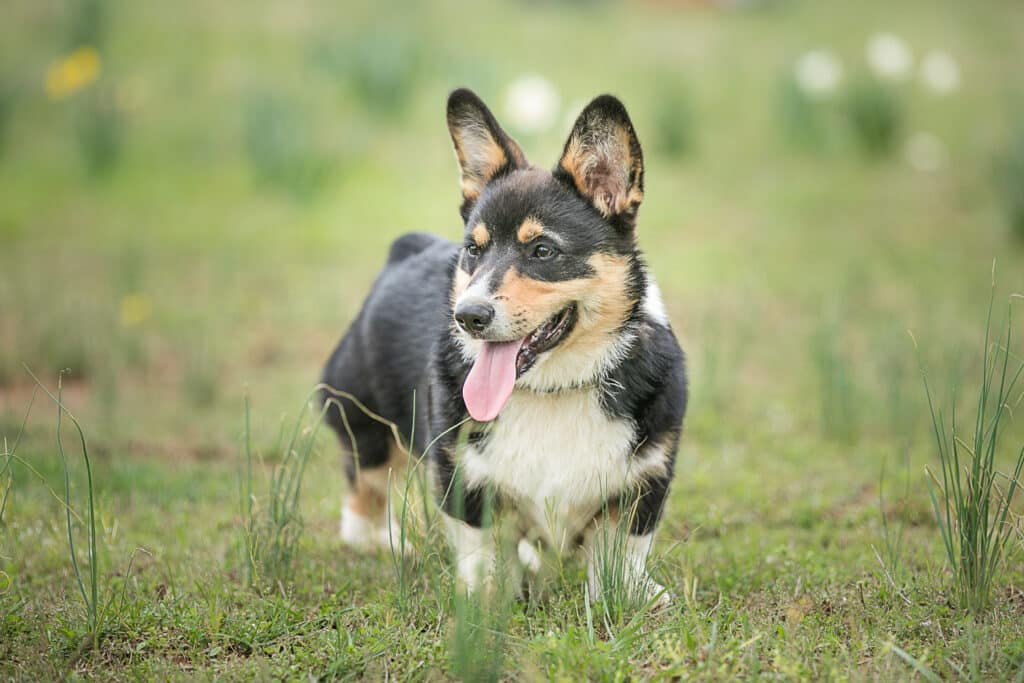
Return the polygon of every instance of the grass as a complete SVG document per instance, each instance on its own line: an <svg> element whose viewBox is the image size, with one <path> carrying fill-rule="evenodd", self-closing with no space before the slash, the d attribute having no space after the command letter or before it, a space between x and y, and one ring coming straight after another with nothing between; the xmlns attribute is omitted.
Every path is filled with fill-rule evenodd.
<svg viewBox="0 0 1024 683"><path fill-rule="evenodd" d="M101 596L101 570L97 542L97 516L92 466L85 434L80 423L67 409L62 401L63 373L58 375L56 396L29 370L25 369L33 381L56 406L56 444L59 455L64 488L63 499L50 488L51 496L59 502L63 512L66 547L71 571L85 610L85 622L82 626L70 624L64 634L77 644L64 664L71 668L80 657L99 648L102 637L125 608L125 593L118 595L105 580ZM62 426L65 416L74 425L85 473L86 513L84 517L76 512L73 506L71 493L72 469L64 443ZM32 466L15 454L34 402L34 392L13 447L5 447L4 473L8 476L0 509L0 524L3 524L3 512L11 489L10 468L12 461L18 462L39 479L43 478ZM83 562L76 544L76 536L85 531L85 557ZM130 577L134 560L134 552L128 563L126 574ZM10 589L10 576L4 573L6 579Z"/></svg>
<svg viewBox="0 0 1024 683"><path fill-rule="evenodd" d="M64 475L64 501L68 549L72 568L87 612L87 634L94 648L98 646L101 625L99 607L99 561L97 553L94 490L91 465L84 433L79 423L72 415L68 414L77 432L86 473L87 507L87 516L84 521L87 535L87 559L88 593L84 584L75 545L72 518L70 478L69 465L63 442L61 426L63 417L66 411L61 401L62 387L59 378L56 398L47 392L57 405L57 445L62 463Z"/></svg>
<svg viewBox="0 0 1024 683"><path fill-rule="evenodd" d="M1011 137L1004 104L1014 101L1024 19L1021 4L1002 0L981 6L909 0L894 14L889 3L770 2L756 10L670 9L657 4L541 5L465 6L447 1L404 10L392 42L374 3L249 5L90 3L78 16L46 3L14 2L0 30L1 81L9 86L0 182L0 433L0 494L6 497L0 536L0 679L49 680L383 678L625 679L907 679L928 677L1013 680L1024 665L1024 572L1016 554L994 578L985 611L963 610L923 469L938 464L928 407L906 331L913 330L935 395L956 384L957 417L975 409L985 339L975 320L994 255L1005 279L996 296L1023 289L1024 255L1012 239L1012 170L992 171ZM394 236L413 227L457 238L458 184L442 110L448 88L468 83L503 115L503 87L525 72L550 78L567 110L599 92L616 92L629 107L648 160L639 238L690 362L693 393L671 495L651 561L655 577L676 597L669 609L631 612L590 599L583 562L565 561L536 600L461 605L436 512L419 492L420 466L398 480L392 509L410 553L352 554L336 538L344 479L332 436L302 432L292 455L284 448L323 361L361 302ZM962 90L941 98L910 81L899 89L902 125L889 154L868 160L851 137L842 105L870 35L883 29L901 35L917 55L940 46L961 63ZM24 361L43 379L65 373L60 400L87 431L94 511L98 605L108 613L95 648L68 551L64 472L51 410L28 409L35 385L21 369ZM239 544L248 519L271 523L271 482L309 446L300 492L278 520L302 520L278 580L252 585ZM49 100L41 81L49 66L83 41L98 44L104 67L96 84L64 100ZM845 65L841 92L829 100L804 100L786 76L801 53L817 47L832 49ZM78 114L100 93L116 110L96 126L97 160L117 148L99 178L83 164ZM916 172L900 157L905 135L921 129L942 140L948 163L932 173ZM519 140L535 164L552 166L568 130L562 124ZM69 493L77 514L88 521L85 464L68 438ZM85 594L92 599L87 528L72 517ZM999 417L1003 444L1024 441L1019 408ZM996 449L993 470L1013 474L1015 452ZM672 130L673 109L686 106L693 117L687 130ZM675 95L662 87L664 74L678 74L686 86ZM239 492L247 462L252 464L251 491ZM249 396L247 440L238 433ZM478 652L491 646L503 656L480 660Z"/></svg>
<svg viewBox="0 0 1024 683"><path fill-rule="evenodd" d="M455 679L477 681L498 681L505 669L507 654L508 627L513 597L507 585L499 588L492 593L470 594L457 589L453 592L454 624L449 637L450 673Z"/></svg>
<svg viewBox="0 0 1024 683"><path fill-rule="evenodd" d="M874 80L863 79L851 89L845 103L845 112L853 137L862 151L868 156L877 157L892 153L897 144L904 125L903 105L897 94L889 87Z"/></svg>
<svg viewBox="0 0 1024 683"><path fill-rule="evenodd" d="M256 507L252 479L252 453L248 399L245 405L245 459L244 498L242 502L244 526L243 533L248 575L252 583L258 585L266 582L277 583L286 580L291 574L303 528L303 520L299 507L303 480L322 420L322 413L307 423L306 419L309 408L308 402L297 418L278 462L274 464L270 475L269 490L262 509Z"/></svg>
<svg viewBox="0 0 1024 683"><path fill-rule="evenodd" d="M997 155L996 168L997 184L1003 207L1010 228L1018 240L1024 241L1024 200L1018 190L1024 180L1024 124L1018 112L1015 127L1006 145L1006 149Z"/></svg>
<svg viewBox="0 0 1024 683"><path fill-rule="evenodd" d="M1012 306L1008 307L1004 345L990 344L994 290L986 322L982 370L973 430L969 442L960 436L955 403L951 409L948 425L941 409L935 408L925 374L925 382L940 462L941 481L929 471L932 504L950 566L954 575L953 580L959 604L977 615L990 604L993 586L1002 572L1006 556L1016 548L1013 544L1023 538L1019 515L1012 506L1024 469L1024 444L1012 459L1009 474L1000 471L997 455L1001 452L1007 415L1020 400L1015 391L1024 369L1024 362L1010 366L1010 358L1017 358L1013 345Z"/></svg>

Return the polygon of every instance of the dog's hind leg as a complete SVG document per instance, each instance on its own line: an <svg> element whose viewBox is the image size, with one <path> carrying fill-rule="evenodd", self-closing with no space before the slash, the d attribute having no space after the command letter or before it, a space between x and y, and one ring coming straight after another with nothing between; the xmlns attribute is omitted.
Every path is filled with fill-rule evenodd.
<svg viewBox="0 0 1024 683"><path fill-rule="evenodd" d="M342 447L343 464L349 486L341 507L340 536L347 545L362 550L398 547L401 537L396 520L389 514L388 501L392 483L403 476L406 454L396 441L391 429L367 415L351 401L341 398L331 405L326 413L326 419L337 434Z"/></svg>
<svg viewBox="0 0 1024 683"><path fill-rule="evenodd" d="M361 466L351 452L345 454L348 475L349 489L342 502L340 531L341 539L350 546L365 550L376 548L398 548L401 540L401 530L394 516L389 514L389 493L392 483L401 477L403 466L402 457L395 447L383 465L371 466Z"/></svg>

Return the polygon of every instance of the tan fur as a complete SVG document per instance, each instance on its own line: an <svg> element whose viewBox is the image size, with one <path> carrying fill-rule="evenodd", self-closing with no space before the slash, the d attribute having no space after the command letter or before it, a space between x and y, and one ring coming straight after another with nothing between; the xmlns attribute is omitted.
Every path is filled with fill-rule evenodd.
<svg viewBox="0 0 1024 683"><path fill-rule="evenodd" d="M346 506L353 512L365 517L373 517L381 514L384 510L387 503L390 482L394 482L406 465L407 457L406 451L393 444L390 453L388 460L384 465L372 468L361 468L357 470L355 483L346 502Z"/></svg>
<svg viewBox="0 0 1024 683"><path fill-rule="evenodd" d="M636 301L627 295L626 284L629 273L629 261L623 257L597 253L587 261L596 273L593 277L557 282L546 282L524 277L512 268L507 272L496 294L497 299L504 301L512 318L517 321L518 333L527 334L572 302L579 302L579 320L573 332L557 347L558 351L567 353L586 352L610 343Z"/></svg>
<svg viewBox="0 0 1024 683"><path fill-rule="evenodd" d="M588 261L596 273L588 288L590 296L586 299L581 299L580 319L572 334L558 346L559 350L566 353L588 353L611 343L637 301L627 295L626 284L629 274L629 262L625 257L602 254L597 254Z"/></svg>
<svg viewBox="0 0 1024 683"><path fill-rule="evenodd" d="M363 483L361 475L357 477L356 483L346 500L346 507L354 513L363 517L374 517L380 514L383 510L386 502L386 498L382 497L374 490Z"/></svg>
<svg viewBox="0 0 1024 683"><path fill-rule="evenodd" d="M596 527L603 524L613 527L619 524L620 516L621 516L619 503L610 501L599 510L595 515L591 523L592 526Z"/></svg>
<svg viewBox="0 0 1024 683"><path fill-rule="evenodd" d="M451 301L453 305L468 287L472 278L461 266L461 257L460 261L454 272L453 285L451 295Z"/></svg>
<svg viewBox="0 0 1024 683"><path fill-rule="evenodd" d="M457 158L461 169L461 189L465 198L471 200L478 198L484 187L494 174L508 162L508 158L504 151L485 128L472 121L466 121L462 127L452 131Z"/></svg>
<svg viewBox="0 0 1024 683"><path fill-rule="evenodd" d="M471 232L471 236L475 244L479 247L484 248L490 241L490 234L485 224L484 223L480 223L475 226Z"/></svg>
<svg viewBox="0 0 1024 683"><path fill-rule="evenodd" d="M515 321L517 336L524 335L540 326L543 322L583 294L590 285L590 279L579 279L557 282L547 282L525 277L514 269L508 269L495 295L496 299L505 302L509 316Z"/></svg>
<svg viewBox="0 0 1024 683"><path fill-rule="evenodd" d="M587 261L594 272L594 276L561 282L546 282L529 279L514 269L506 272L497 291L486 296L499 312L496 335L502 339L513 339L525 336L570 304L577 303L578 320L571 333L549 352L541 355L535 368L520 379L522 386L544 391L590 381L618 356L629 342L629 336L621 334L622 325L638 302L626 292L631 266L628 258L608 254L596 254ZM453 304L474 294L476 278L456 268L452 294ZM455 329L455 338L466 361L473 361L479 351L480 342L461 330Z"/></svg>
<svg viewBox="0 0 1024 683"><path fill-rule="evenodd" d="M528 217L522 222L517 231L517 237L518 241L525 244L538 237L544 232L544 226L534 218Z"/></svg>
<svg viewBox="0 0 1024 683"><path fill-rule="evenodd" d="M626 294L626 282L629 275L629 261L624 257L596 253L588 262L595 272L594 277L551 283L526 278L514 269L508 270L496 295L499 300L503 300L521 333L526 334L540 327L550 317L575 300L580 303L580 319L572 334L558 345L558 350L570 353L608 344L636 302Z"/></svg>
<svg viewBox="0 0 1024 683"><path fill-rule="evenodd" d="M612 134L605 137L593 135L584 138L574 133L560 162L561 167L569 173L580 192L591 199L597 209L605 216L617 215L641 203L644 194L635 181L642 170L642 158L632 156L629 131L620 125ZM604 144L598 144L597 140L602 140Z"/></svg>

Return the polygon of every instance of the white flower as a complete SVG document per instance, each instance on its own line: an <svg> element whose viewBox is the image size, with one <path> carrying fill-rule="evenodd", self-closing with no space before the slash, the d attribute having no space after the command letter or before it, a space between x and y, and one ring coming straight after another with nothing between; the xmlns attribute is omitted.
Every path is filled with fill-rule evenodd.
<svg viewBox="0 0 1024 683"><path fill-rule="evenodd" d="M837 89L842 77L842 66L838 59L833 52L825 49L814 49L801 56L796 63L795 72L796 80L800 88L809 94L817 96L825 96L831 94Z"/></svg>
<svg viewBox="0 0 1024 683"><path fill-rule="evenodd" d="M539 75L526 75L515 80L508 87L505 94L505 114L512 126L522 131L530 133L541 132L550 128L557 121L559 106L559 98L557 92L551 82Z"/></svg>
<svg viewBox="0 0 1024 683"><path fill-rule="evenodd" d="M913 57L911 51L905 42L896 35L888 33L877 33L870 38L867 45L866 57L869 65L876 75L882 78L899 81L904 80L909 76L912 68Z"/></svg>
<svg viewBox="0 0 1024 683"><path fill-rule="evenodd" d="M934 92L941 95L950 94L958 89L961 81L960 68L955 59L947 52L940 50L932 50L926 54L921 63L921 77L926 86Z"/></svg>
<svg viewBox="0 0 1024 683"><path fill-rule="evenodd" d="M928 132L919 131L910 136L906 143L904 153L907 162L916 170L926 172L934 172L943 166L946 162L947 154L945 146L939 138Z"/></svg>

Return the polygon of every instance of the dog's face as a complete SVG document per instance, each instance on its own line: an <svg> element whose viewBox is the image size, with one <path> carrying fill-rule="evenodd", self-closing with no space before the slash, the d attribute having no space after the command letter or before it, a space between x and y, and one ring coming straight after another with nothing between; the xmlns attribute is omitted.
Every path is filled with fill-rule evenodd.
<svg viewBox="0 0 1024 683"><path fill-rule="evenodd" d="M643 196L643 165L640 147L624 107L610 95L597 98L581 114L553 171L530 166L518 145L501 129L486 106L471 92L459 89L449 99L448 121L461 171L465 235L454 278L452 298L455 333L473 367L464 394L474 418L486 418L503 404L519 376L544 390L588 382L594 366L614 347L619 331L640 297L634 236L636 212Z"/></svg>

